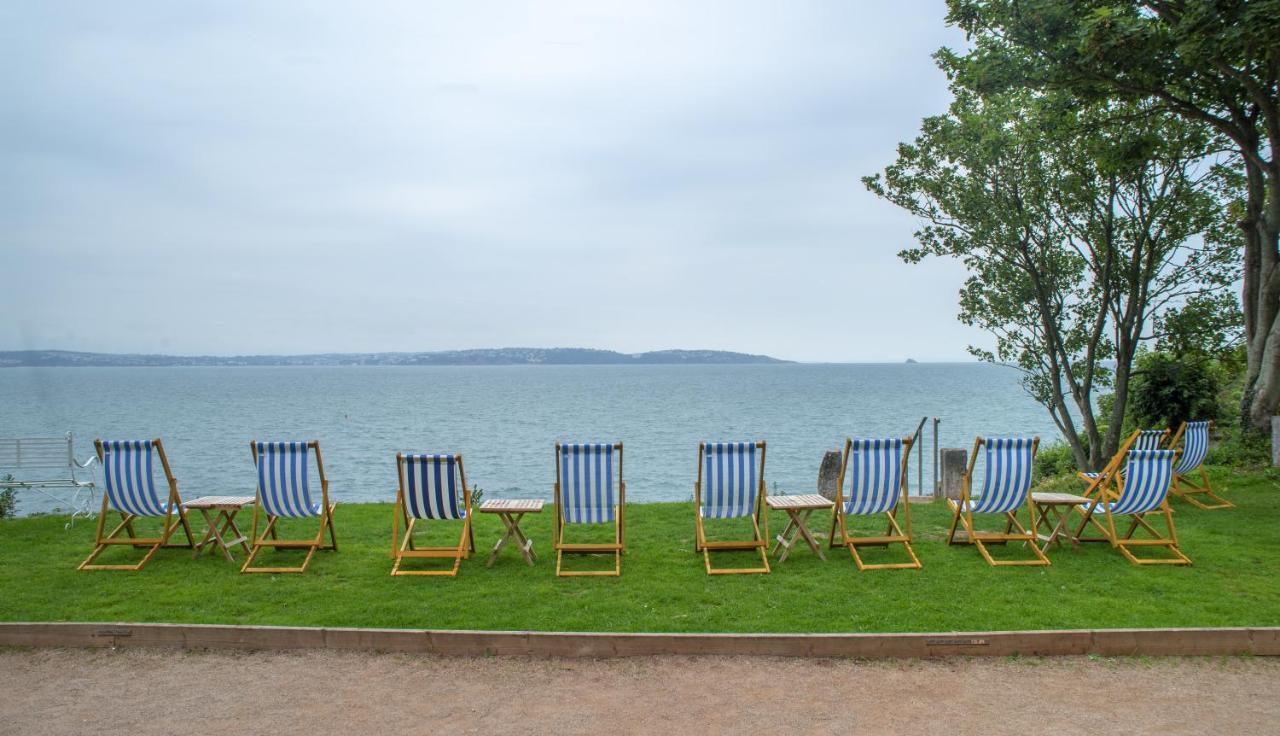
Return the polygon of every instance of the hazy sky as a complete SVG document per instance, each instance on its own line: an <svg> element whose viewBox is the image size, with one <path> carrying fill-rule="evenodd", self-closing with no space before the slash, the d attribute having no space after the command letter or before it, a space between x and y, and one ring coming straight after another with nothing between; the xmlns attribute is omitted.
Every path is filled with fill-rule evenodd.
<svg viewBox="0 0 1280 736"><path fill-rule="evenodd" d="M945 26L942 0L722 2L177 3L6 2L0 13L0 349L60 348L99 351L227 354L450 349L509 346L583 346L635 351L673 347L739 350L802 360L966 359L965 345L986 340L954 319L963 270L953 262L904 265L896 256L916 228L913 220L865 191L859 179L891 163L897 142L915 137L921 117L946 109L945 80L929 57L939 46L962 46L962 34Z"/></svg>

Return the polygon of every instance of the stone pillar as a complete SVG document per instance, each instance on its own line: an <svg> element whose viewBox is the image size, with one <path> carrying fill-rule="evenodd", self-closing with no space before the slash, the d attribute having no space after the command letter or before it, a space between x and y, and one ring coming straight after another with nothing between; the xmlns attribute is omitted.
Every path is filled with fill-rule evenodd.
<svg viewBox="0 0 1280 736"><path fill-rule="evenodd" d="M1280 466L1280 416L1273 416L1271 419L1272 445L1271 457L1273 466Z"/></svg>
<svg viewBox="0 0 1280 736"><path fill-rule="evenodd" d="M944 448L940 450L941 482L941 491L943 496L947 498L959 499L962 492L963 475L967 469L967 450L960 448Z"/></svg>
<svg viewBox="0 0 1280 736"><path fill-rule="evenodd" d="M817 483L817 492L824 497L834 500L838 489L840 468L843 454L839 451L827 451L824 455L821 463Z"/></svg>

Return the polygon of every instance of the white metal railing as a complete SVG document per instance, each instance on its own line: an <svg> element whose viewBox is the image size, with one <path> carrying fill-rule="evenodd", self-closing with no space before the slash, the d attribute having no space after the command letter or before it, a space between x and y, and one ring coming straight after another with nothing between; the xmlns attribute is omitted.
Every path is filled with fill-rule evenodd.
<svg viewBox="0 0 1280 736"><path fill-rule="evenodd" d="M77 516L92 517L96 488L91 468L98 459L93 455L82 461L75 459L73 433L67 432L65 436L50 438L0 438L0 488L33 490L59 503L67 503L72 513L67 526L71 527ZM68 500L54 492L61 489L73 492ZM90 474L87 480L80 478L85 473Z"/></svg>

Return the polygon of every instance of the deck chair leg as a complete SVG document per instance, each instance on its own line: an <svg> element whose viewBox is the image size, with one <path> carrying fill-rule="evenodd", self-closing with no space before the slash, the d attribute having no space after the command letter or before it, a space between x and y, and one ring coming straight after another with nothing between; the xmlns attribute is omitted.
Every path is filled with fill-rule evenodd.
<svg viewBox="0 0 1280 736"><path fill-rule="evenodd" d="M973 538L973 543L978 549L980 553L987 563L992 566L996 566L997 564L996 560L991 556L982 540L976 538Z"/></svg>
<svg viewBox="0 0 1280 736"><path fill-rule="evenodd" d="M955 539L955 535L957 531L957 527L961 520L961 510L959 505L952 505L953 517L948 531L947 542L948 545L952 545L956 544Z"/></svg>
<svg viewBox="0 0 1280 736"><path fill-rule="evenodd" d="M846 528L842 528L842 537L859 572L883 569L920 569L922 565L915 553L908 536L903 531L896 518L896 509L891 512L885 512L886 520L886 528L882 539L862 541L857 537L850 536ZM895 544L902 544L911 562L901 563L886 563L876 564L866 563L858 552L858 546L870 546L890 548Z"/></svg>
<svg viewBox="0 0 1280 736"><path fill-rule="evenodd" d="M117 544L108 540L118 540L122 533L134 540L139 540L132 525L136 516L121 512L122 521L106 536L98 535L94 548L89 555L76 569L83 571L108 570L131 571L140 571L149 563L159 549L164 546L172 533L178 524L169 524L162 528L161 536L150 540L131 544L122 540ZM124 546L146 551L144 555L137 563L129 564L95 565L95 561L109 546ZM100 516L99 530L103 528L102 520Z"/></svg>
<svg viewBox="0 0 1280 736"><path fill-rule="evenodd" d="M258 546L256 544L251 547L250 552L244 564L243 564L240 572L242 573L251 568L254 560L262 547Z"/></svg>
<svg viewBox="0 0 1280 736"><path fill-rule="evenodd" d="M1207 473L1202 466L1199 470L1201 478L1201 484L1194 483L1184 475L1175 475L1172 490L1175 495L1202 510L1214 510L1228 508L1234 508L1235 504L1215 494L1212 490ZM1202 495L1214 502L1210 504L1204 503L1197 497Z"/></svg>
<svg viewBox="0 0 1280 736"><path fill-rule="evenodd" d="M836 544L835 539L838 525L840 522L840 507L838 502L833 507L829 533L828 538L828 548L833 549L844 544Z"/></svg>
<svg viewBox="0 0 1280 736"><path fill-rule="evenodd" d="M1073 536L1081 543L1092 542L1109 542L1110 538L1106 529L1098 520L1093 508L1082 510L1083 517L1075 531ZM1091 525L1103 536L1091 537L1087 537L1084 533L1086 528Z"/></svg>
<svg viewBox="0 0 1280 736"><path fill-rule="evenodd" d="M333 508L331 507L323 514L329 534L330 540L330 545L321 548L335 551L339 548L336 539L336 529L333 520Z"/></svg>
<svg viewBox="0 0 1280 736"><path fill-rule="evenodd" d="M194 548L195 542L187 519L184 514L179 514L176 522L172 524L169 530L164 533L166 541L174 531L175 533L180 527L184 532L187 539L187 544L169 544L167 541L163 546L167 548L185 548L189 549Z"/></svg>

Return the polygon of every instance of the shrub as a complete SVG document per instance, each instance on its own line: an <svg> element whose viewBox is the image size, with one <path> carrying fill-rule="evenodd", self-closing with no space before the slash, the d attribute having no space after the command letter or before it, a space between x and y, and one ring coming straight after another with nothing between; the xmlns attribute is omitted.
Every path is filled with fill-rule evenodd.
<svg viewBox="0 0 1280 736"><path fill-rule="evenodd" d="M1227 466L1239 469L1243 468L1256 469L1265 468L1270 465L1270 438L1253 433L1241 433L1237 427L1215 428L1216 442L1211 442L1206 459L1206 464Z"/></svg>
<svg viewBox="0 0 1280 736"><path fill-rule="evenodd" d="M16 508L16 496L13 488L4 486L4 482L14 482L13 475L7 475L0 479L0 519L6 518L14 516Z"/></svg>
<svg viewBox="0 0 1280 736"><path fill-rule="evenodd" d="M1197 357L1179 358L1164 352L1152 352L1140 356L1130 389L1130 410L1135 421L1144 427L1168 427L1174 430L1181 422L1202 419L1216 419L1219 414L1218 400L1222 382L1220 369L1209 359Z"/></svg>
<svg viewBox="0 0 1280 736"><path fill-rule="evenodd" d="M1075 460L1069 445L1064 442L1058 441L1046 445L1042 444L1037 451L1033 466L1033 482L1040 483L1048 479L1062 477L1073 477L1076 471Z"/></svg>

